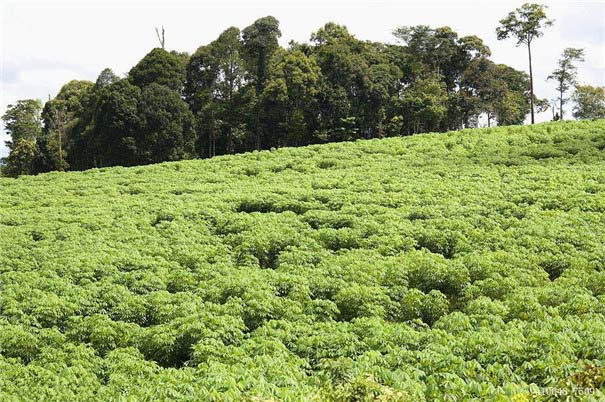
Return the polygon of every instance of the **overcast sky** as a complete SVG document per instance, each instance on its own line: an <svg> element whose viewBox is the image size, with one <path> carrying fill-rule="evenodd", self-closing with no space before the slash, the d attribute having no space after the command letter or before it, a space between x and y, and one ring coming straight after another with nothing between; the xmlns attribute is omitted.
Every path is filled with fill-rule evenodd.
<svg viewBox="0 0 605 402"><path fill-rule="evenodd" d="M527 71L527 55L525 47L515 47L514 40L496 41L495 29L508 12L522 5L524 1L336 1L237 1L155 2L49 2L15 2L0 0L1 40L0 48L1 66L0 113L4 113L7 106L19 99L38 98L43 100L56 95L62 85L73 79L95 80L101 70L107 66L122 76L148 52L158 44L153 27L164 25L166 33L166 49L191 52L213 40L225 29L231 26L244 28L260 17L273 14L279 21L282 34L281 43L284 47L292 39L301 42L308 41L311 33L330 20L345 25L359 39L396 43L391 30L402 25L450 26L461 35L478 35L491 48L493 61ZM605 0L592 1L542 1L548 6L547 15L557 21L532 47L536 93L540 97L555 98L554 83L545 81L565 47L586 48L586 62L579 66L579 81L593 85L605 85ZM6 156L4 128L0 126L0 156ZM540 121L550 119L550 112L537 117Z"/></svg>

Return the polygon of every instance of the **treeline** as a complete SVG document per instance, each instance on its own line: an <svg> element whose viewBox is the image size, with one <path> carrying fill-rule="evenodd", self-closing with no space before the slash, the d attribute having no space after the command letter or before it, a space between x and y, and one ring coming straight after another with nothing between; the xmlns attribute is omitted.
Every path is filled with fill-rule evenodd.
<svg viewBox="0 0 605 402"><path fill-rule="evenodd" d="M265 149L325 142L407 135L422 132L439 132L477 126L479 115L485 115L489 125L521 124L530 110L530 100L542 108L548 108L548 101L534 98L527 73L490 61L490 49L476 36L460 36L449 27L431 28L424 25L398 28L393 32L399 44L388 44L357 39L343 26L330 22L312 34L309 43L290 42L287 48L280 47L278 40L281 35L278 20L268 15L242 30L235 27L228 28L214 41L197 49L192 55L154 48L122 79L106 68L95 82L73 80L63 86L57 96L44 104L36 100L26 100L10 106L3 118L11 140L7 144L10 150L4 171L10 175L31 174L55 170L75 170L118 165L128 166Z"/></svg>

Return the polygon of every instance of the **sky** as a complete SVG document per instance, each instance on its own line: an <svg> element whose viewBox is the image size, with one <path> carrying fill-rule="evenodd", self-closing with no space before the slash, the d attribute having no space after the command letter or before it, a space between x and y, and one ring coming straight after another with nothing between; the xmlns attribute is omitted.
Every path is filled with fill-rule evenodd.
<svg viewBox="0 0 605 402"><path fill-rule="evenodd" d="M0 115L4 113L7 106L19 99L38 98L44 101L58 93L62 85L73 79L94 81L100 72L107 66L121 77L158 43L154 27L165 26L166 50L193 52L200 46L209 43L230 26L244 28L260 17L272 15L279 20L282 34L280 42L285 47L290 40L307 43L311 33L330 21L345 25L358 39L397 43L391 32L399 26L410 25L449 26L460 35L477 35L491 48L493 61L506 64L523 71L528 71L527 48L515 46L515 40L497 41L495 31L499 21L525 1L405 1L381 0L233 1L158 2L140 1L83 1L73 2L0 0ZM532 46L535 92L538 97L551 99L556 97L555 83L545 79L556 67L556 63L565 47L585 48L587 60L579 65L579 82L593 85L605 85L605 0L591 1L540 1L547 7L547 15L556 21ZM7 137L0 122L0 158L8 153L4 143ZM552 114L548 112L537 115L537 121L551 120Z"/></svg>

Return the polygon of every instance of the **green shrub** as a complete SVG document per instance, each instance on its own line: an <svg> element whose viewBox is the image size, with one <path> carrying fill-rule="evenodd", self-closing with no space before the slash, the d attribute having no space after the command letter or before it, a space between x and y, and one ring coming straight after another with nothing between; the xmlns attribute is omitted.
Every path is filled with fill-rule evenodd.
<svg viewBox="0 0 605 402"><path fill-rule="evenodd" d="M358 317L382 317L385 313L385 305L388 301L388 297L381 292L380 288L374 287L375 288L359 285L354 285L350 287L341 289L333 298L340 312L339 317L342 320L349 321Z"/></svg>

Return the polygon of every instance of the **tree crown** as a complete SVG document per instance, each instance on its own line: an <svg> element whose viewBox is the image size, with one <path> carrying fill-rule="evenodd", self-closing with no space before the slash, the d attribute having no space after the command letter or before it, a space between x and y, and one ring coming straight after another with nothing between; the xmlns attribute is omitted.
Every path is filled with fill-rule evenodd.
<svg viewBox="0 0 605 402"><path fill-rule="evenodd" d="M531 3L526 3L519 8L509 13L508 16L500 21L500 25L496 30L498 40L502 40L511 37L517 39L517 46L523 44L530 45L534 38L541 37L543 34L542 30L553 25L554 21L547 18L545 10L547 6Z"/></svg>

